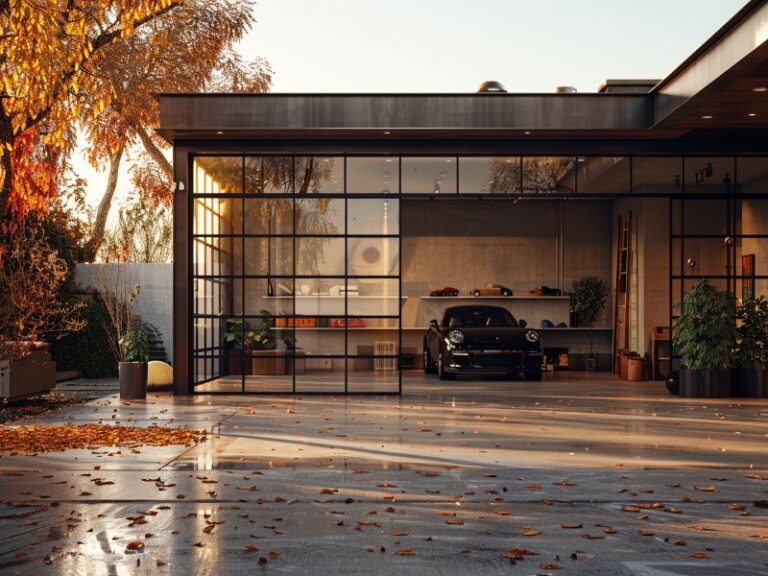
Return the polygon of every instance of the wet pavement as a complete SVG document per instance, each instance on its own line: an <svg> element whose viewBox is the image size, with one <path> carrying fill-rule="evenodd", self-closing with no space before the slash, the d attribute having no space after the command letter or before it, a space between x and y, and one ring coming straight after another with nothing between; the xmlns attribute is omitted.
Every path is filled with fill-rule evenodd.
<svg viewBox="0 0 768 576"><path fill-rule="evenodd" d="M268 396L202 396L178 398L152 393L145 402L121 402L114 394L33 420L37 423L108 423L185 426L208 430L208 440L196 446L110 448L0 457L0 573L5 574L349 574L550 574L663 576L768 574L768 479L768 400L695 400L669 396L662 383L628 383L606 375L561 374L539 383L493 381L444 383L415 376L406 377L403 397ZM139 552L128 549L136 541L144 542Z"/></svg>

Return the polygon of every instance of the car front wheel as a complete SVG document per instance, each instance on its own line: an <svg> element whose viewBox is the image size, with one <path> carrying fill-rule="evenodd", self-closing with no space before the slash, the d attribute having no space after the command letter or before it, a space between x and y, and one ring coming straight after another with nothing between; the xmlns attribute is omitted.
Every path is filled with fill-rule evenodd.
<svg viewBox="0 0 768 576"><path fill-rule="evenodd" d="M440 380L446 381L451 380L455 380L458 374L453 373L449 373L445 371L444 366L444 360L441 352L438 358L437 364L438 370L438 376Z"/></svg>

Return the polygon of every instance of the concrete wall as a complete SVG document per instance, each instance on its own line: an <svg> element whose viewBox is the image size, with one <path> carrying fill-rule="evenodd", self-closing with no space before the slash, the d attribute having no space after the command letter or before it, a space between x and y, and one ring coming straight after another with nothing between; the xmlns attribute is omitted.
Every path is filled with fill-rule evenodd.
<svg viewBox="0 0 768 576"><path fill-rule="evenodd" d="M511 288L515 295L526 294L538 285L569 290L572 280L590 274L609 280L611 267L610 230L611 203L594 201L522 201L516 204L506 200L402 200L402 275L403 295L409 297L403 311L403 326L425 326L430 318L440 316L441 310L434 301L418 300L434 289L451 286L466 294L474 288L495 282ZM508 306L516 316L524 318L534 327L545 317L553 322L569 322L568 301L509 301ZM600 325L610 326L610 312L608 308Z"/></svg>
<svg viewBox="0 0 768 576"><path fill-rule="evenodd" d="M162 336L169 361L173 361L172 318L172 264L81 264L77 266L75 278L77 284L83 288L91 287L100 291L106 286L114 286L118 273L124 275L124 285L130 288L137 284L141 287L139 296L134 303L134 312L147 322L156 326Z"/></svg>

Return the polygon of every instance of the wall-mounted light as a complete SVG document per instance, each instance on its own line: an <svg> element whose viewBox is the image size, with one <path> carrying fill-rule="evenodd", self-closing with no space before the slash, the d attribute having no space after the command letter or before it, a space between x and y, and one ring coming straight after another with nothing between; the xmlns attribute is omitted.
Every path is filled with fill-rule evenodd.
<svg viewBox="0 0 768 576"><path fill-rule="evenodd" d="M185 186L183 182L181 181L175 182L177 181L173 181L170 187L171 192L173 193L177 191L177 190L183 192L185 190Z"/></svg>

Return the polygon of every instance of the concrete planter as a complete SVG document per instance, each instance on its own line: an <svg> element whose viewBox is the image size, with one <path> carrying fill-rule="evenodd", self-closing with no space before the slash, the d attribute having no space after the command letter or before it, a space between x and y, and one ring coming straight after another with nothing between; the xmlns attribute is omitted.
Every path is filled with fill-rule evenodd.
<svg viewBox="0 0 768 576"><path fill-rule="evenodd" d="M120 397L126 399L145 399L147 388L148 364L145 362L119 362L119 375Z"/></svg>
<svg viewBox="0 0 768 576"><path fill-rule="evenodd" d="M680 370L680 397L716 398L721 397L729 397L732 395L731 386L731 370L692 370L684 368Z"/></svg>
<svg viewBox="0 0 768 576"><path fill-rule="evenodd" d="M733 395L737 397L754 398L763 398L768 397L768 371L752 369L733 369L731 372L731 383Z"/></svg>

